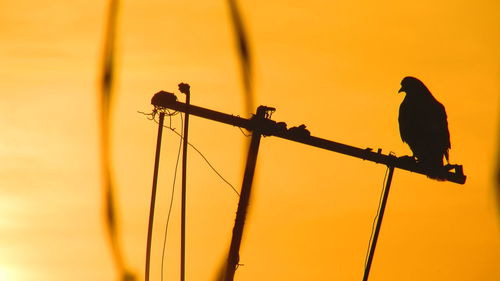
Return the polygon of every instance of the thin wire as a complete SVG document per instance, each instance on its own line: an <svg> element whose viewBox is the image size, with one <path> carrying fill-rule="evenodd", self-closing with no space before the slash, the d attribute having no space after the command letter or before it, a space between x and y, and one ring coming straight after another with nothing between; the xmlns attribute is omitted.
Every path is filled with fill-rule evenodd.
<svg viewBox="0 0 500 281"><path fill-rule="evenodd" d="M238 128L245 137L251 137L251 134L244 133L246 132L240 127L238 127ZM235 116L239 117L241 116L237 115Z"/></svg>
<svg viewBox="0 0 500 281"><path fill-rule="evenodd" d="M220 174L217 170L204 155L203 153L192 144L189 142L188 141L188 145L192 147L204 160L213 171L228 185L229 185L234 192L239 196L240 196L240 194L235 187ZM167 126L163 126L168 129L169 129L176 134L182 139L183 139L183 136L180 134L173 128ZM159 122L156 119L152 119L157 123ZM141 112L138 112L145 115L149 115L150 114L145 114ZM174 113L175 114L178 112Z"/></svg>
<svg viewBox="0 0 500 281"><path fill-rule="evenodd" d="M241 127L238 127L239 129L245 137L251 137L251 134L246 134Z"/></svg>
<svg viewBox="0 0 500 281"><path fill-rule="evenodd" d="M177 155L176 163L174 173L172 188L171 196L167 218L164 234L164 235L161 264L161 281L165 280L164 279L164 271L165 255L167 239L169 223L174 199L175 190L175 186L177 175L177 171L180 157L180 153L182 145L182 138L181 138L179 143L179 147ZM182 114L180 115L181 121L181 134L183 134L184 129L183 127ZM169 129L172 129L171 124Z"/></svg>
<svg viewBox="0 0 500 281"><path fill-rule="evenodd" d="M203 154L200 150L198 150L195 146L188 142L188 143L205 161L214 172L228 185L229 185L234 192L239 196L240 196L240 194L233 185L224 178L215 168ZM178 135L182 138L181 134L180 136L176 131L172 131Z"/></svg>
<svg viewBox="0 0 500 281"><path fill-rule="evenodd" d="M372 242L374 230L377 219L379 217L381 206L383 196L385 188L386 178L387 180L387 175L389 170L389 166L388 165L384 176L384 178L381 193L379 199L378 207L377 212L374 218L372 225L371 234L369 240L367 251L365 257L365 268L366 268L368 256L369 256L370 247L371 247L373 240Z"/></svg>

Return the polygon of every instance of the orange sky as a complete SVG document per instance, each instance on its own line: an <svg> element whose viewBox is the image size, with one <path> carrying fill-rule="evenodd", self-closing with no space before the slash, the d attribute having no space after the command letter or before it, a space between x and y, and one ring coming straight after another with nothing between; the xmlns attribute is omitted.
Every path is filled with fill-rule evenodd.
<svg viewBox="0 0 500 281"><path fill-rule="evenodd" d="M500 280L500 235L493 183L494 156L497 150L500 79L500 4L495 1L421 1L417 3L384 1L310 1L239 1L248 30L254 61L256 103L278 108L272 119L287 122L289 127L305 124L313 135L364 148L379 148L400 156L412 153L399 137L397 114L403 95L397 93L401 79L407 75L419 77L446 107L451 135L451 162L463 164L468 180L464 186L433 181L422 175L396 170L373 265L370 281ZM0 92L2 96L0 130L0 281L116 280L103 222L99 170L97 85L106 6L100 1L0 1ZM117 95L114 101L113 160L118 189L119 219L126 262L142 278L157 126L136 111L151 111L150 97L159 90L175 91L179 82L191 83L193 104L245 117L237 57L225 1L147 1L123 1L120 12ZM234 280L361 280L367 244L386 167L276 138L262 139L251 210L241 251L241 264ZM205 164L194 150L189 151L187 280L211 280L227 251L238 198ZM240 186L244 156L244 137L237 128L191 117L190 140L233 185ZM179 139L168 130L164 134L152 271L153 280L159 280L162 237ZM176 195L167 251L166 278L173 281L178 277L179 199ZM175 128L180 128L179 119L174 120Z"/></svg>

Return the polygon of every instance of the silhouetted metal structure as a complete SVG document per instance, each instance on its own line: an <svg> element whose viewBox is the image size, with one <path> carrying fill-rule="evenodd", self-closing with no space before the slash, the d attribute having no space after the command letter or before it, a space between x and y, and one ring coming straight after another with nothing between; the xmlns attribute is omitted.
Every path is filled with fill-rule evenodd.
<svg viewBox="0 0 500 281"><path fill-rule="evenodd" d="M427 169L419 164L414 158L409 156L397 157L391 154L384 155L379 148L376 153L370 148L363 149L313 136L309 132L304 124L297 127L287 128L286 123L270 120L275 108L263 106L259 106L255 115L248 119L184 103L178 101L175 95L161 90L153 96L151 103L158 109L171 109L182 112L187 112L192 115L243 128L253 132L248 154L239 203L229 253L225 277L224 281L232 281L239 261L239 251L244 225L248 203L250 197L253 178L261 136L274 136L355 157L377 163L384 164L389 167L389 172L380 211L371 246L363 280L367 281L376 245L377 238L379 233L388 196L393 174L395 168L401 169L421 174L428 175ZM444 180L464 185L466 178L461 165L447 165L442 174Z"/></svg>
<svg viewBox="0 0 500 281"><path fill-rule="evenodd" d="M153 228L154 222L154 214L156 197L157 183L159 167L160 159L160 155L162 136L164 120L165 113L160 111L159 116L159 123L157 138L157 142L156 146L154 167L152 188L150 204L150 212L149 217L147 239L146 252L145 275L145 281L149 281L150 271L151 248Z"/></svg>
<svg viewBox="0 0 500 281"><path fill-rule="evenodd" d="M184 123L183 142L182 174L181 195L181 251L180 274L180 280L183 281L185 280L185 253L186 237L186 203L187 187L186 189L187 181L187 155L189 124L189 109L185 113ZM188 107L190 104L190 86L182 82L179 86L179 90L186 95L186 101L185 103Z"/></svg>
<svg viewBox="0 0 500 281"><path fill-rule="evenodd" d="M385 210L385 207L387 203L389 193L393 175L394 171L394 167L389 165L389 172L386 184L383 191L383 195L379 213L378 215L376 227L373 236L372 242L370 246L368 258L366 263L364 272L363 281L367 281L370 271L377 242Z"/></svg>

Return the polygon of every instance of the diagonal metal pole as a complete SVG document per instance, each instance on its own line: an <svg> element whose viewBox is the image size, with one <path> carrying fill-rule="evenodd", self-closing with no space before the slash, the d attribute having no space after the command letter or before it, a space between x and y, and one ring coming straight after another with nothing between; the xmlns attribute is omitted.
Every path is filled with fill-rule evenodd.
<svg viewBox="0 0 500 281"><path fill-rule="evenodd" d="M378 237L382 223L383 218L386 205L388 198L391 183L394 171L394 166L389 166L389 172L384 190L383 198L381 203L380 210L375 230L372 243L370 249L368 259L365 268L363 279L363 281L367 281L369 275L372 262L375 251L376 246Z"/></svg>
<svg viewBox="0 0 500 281"><path fill-rule="evenodd" d="M258 131L254 131L252 134L249 150L247 158L245 170L237 213L235 221L229 253L225 277L225 281L233 281L235 272L239 263L239 251L241 243L245 221L251 193L251 189L254 175L261 135Z"/></svg>
<svg viewBox="0 0 500 281"><path fill-rule="evenodd" d="M151 248L152 236L154 220L154 212L155 206L156 194L158 175L160 156L161 144L163 128L165 112L160 112L159 117L159 124L157 140L155 159L152 189L150 206L149 223L148 227L147 244L146 256L145 275L145 280L149 281L150 269Z"/></svg>
<svg viewBox="0 0 500 281"><path fill-rule="evenodd" d="M239 251L243 234L246 217L250 199L252 186L260 143L262 133L260 129L256 128L252 133L245 169L238 207L235 222L233 229L232 238L228 256L227 265L224 277L224 281L233 281L234 279L235 272L239 264ZM263 125L267 119L268 110L269 111L274 109L263 106L259 106L256 115L251 119L258 127Z"/></svg>

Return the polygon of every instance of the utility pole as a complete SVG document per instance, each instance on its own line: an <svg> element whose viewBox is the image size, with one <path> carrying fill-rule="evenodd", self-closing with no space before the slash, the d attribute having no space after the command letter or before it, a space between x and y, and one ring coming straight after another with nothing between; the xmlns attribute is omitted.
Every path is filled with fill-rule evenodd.
<svg viewBox="0 0 500 281"><path fill-rule="evenodd" d="M156 147L154 168L152 188L151 198L150 205L150 211L148 228L146 252L145 278L145 281L149 281L150 271L151 246L152 242L152 237L154 221L154 213L156 197L157 183L159 167L162 136L164 119L165 113L160 111L159 118L159 124L157 138L157 143Z"/></svg>
<svg viewBox="0 0 500 281"><path fill-rule="evenodd" d="M182 173L181 212L181 256L180 271L181 281L185 281L185 261L186 221L186 198L187 190L186 186L187 182L187 155L189 124L189 110L190 109L186 108L184 121L183 140L183 148L182 169ZM190 86L182 82L179 86L179 90L186 95L186 101L185 103L187 107L190 105Z"/></svg>
<svg viewBox="0 0 500 281"><path fill-rule="evenodd" d="M225 281L233 281L235 272L239 264L239 253L247 211L251 194L252 183L253 181L261 135L261 131L257 129L253 131L250 143L243 180L237 212L230 247L225 275ZM270 112L274 111L274 108L269 108L264 106L260 106L257 111L257 113L254 117L255 122L264 121Z"/></svg>
<svg viewBox="0 0 500 281"><path fill-rule="evenodd" d="M363 149L317 137L311 135L304 124L297 127L287 128L286 123L271 120L271 116L275 109L270 107L259 106L257 113L249 119L227 114L177 101L176 95L161 90L153 96L151 103L158 109L170 109L188 113L192 115L235 126L252 131L252 135L237 212L225 275L225 281L233 281L235 272L239 261L239 251L249 199L251 194L251 188L261 136L273 136L339 153L388 166L389 174L385 188L383 199L365 271L363 281L367 281L383 217L384 210L388 199L389 190L395 168L409 171L420 174L427 175L431 172L412 157L407 156L397 157L392 154L385 155L379 148L376 153L370 148ZM441 176L444 180L464 185L466 179L461 165L448 165L443 168Z"/></svg>

